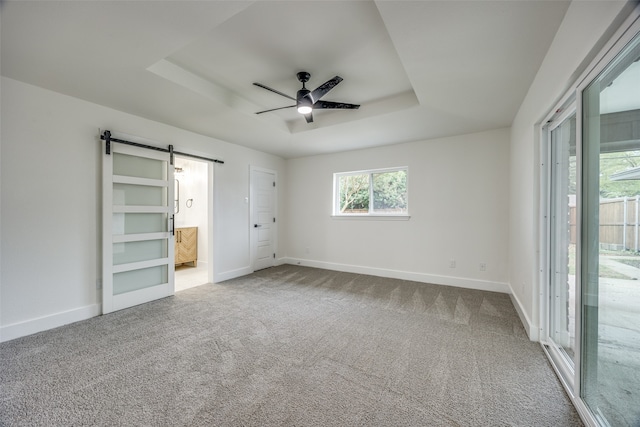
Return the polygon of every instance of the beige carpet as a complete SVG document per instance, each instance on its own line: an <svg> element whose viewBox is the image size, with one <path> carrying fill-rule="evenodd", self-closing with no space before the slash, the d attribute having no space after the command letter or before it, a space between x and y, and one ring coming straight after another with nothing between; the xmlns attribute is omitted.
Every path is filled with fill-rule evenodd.
<svg viewBox="0 0 640 427"><path fill-rule="evenodd" d="M529 341L507 295L285 265L219 284L195 287L169 298L1 344L0 349L0 426L469 426L567 426L582 425L538 344Z"/></svg>

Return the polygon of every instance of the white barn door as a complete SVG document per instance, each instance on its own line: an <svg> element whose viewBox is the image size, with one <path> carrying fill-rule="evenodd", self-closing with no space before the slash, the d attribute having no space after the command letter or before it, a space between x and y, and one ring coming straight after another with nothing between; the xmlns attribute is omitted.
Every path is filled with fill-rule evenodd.
<svg viewBox="0 0 640 427"><path fill-rule="evenodd" d="M174 167L171 163L169 153L120 144L111 144L111 154L103 154L103 314L168 296L174 294L174 242L173 231Z"/></svg>
<svg viewBox="0 0 640 427"><path fill-rule="evenodd" d="M251 233L252 239L253 271L275 266L275 246L276 214L275 210L276 198L276 176L274 172L267 171L256 169L251 169L251 184L252 228Z"/></svg>

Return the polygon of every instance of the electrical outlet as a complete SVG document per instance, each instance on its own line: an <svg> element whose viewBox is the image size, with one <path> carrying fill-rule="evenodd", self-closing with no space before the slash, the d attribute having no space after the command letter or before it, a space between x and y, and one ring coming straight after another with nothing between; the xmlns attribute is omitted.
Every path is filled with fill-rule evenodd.
<svg viewBox="0 0 640 427"><path fill-rule="evenodd" d="M479 265L479 270L482 271L487 271L487 263L483 262L482 261Z"/></svg>
<svg viewBox="0 0 640 427"><path fill-rule="evenodd" d="M452 260L454 259L450 260L449 265L450 268L456 268L456 260Z"/></svg>

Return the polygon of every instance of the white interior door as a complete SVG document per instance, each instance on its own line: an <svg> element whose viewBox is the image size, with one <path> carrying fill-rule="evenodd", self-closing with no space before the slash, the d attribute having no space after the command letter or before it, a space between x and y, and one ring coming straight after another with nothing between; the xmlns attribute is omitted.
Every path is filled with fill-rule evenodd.
<svg viewBox="0 0 640 427"><path fill-rule="evenodd" d="M168 296L174 294L174 241L173 234L174 166L170 163L170 154L121 144L112 144L111 154L103 154L103 313L107 313Z"/></svg>
<svg viewBox="0 0 640 427"><path fill-rule="evenodd" d="M254 255L253 271L270 267L275 265L275 235L276 223L275 204L276 180L275 173L252 169L251 174L252 202L252 247Z"/></svg>

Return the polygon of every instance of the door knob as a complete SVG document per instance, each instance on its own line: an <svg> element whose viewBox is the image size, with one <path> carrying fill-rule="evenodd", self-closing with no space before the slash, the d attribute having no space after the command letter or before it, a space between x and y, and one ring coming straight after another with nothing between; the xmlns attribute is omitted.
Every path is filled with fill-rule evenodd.
<svg viewBox="0 0 640 427"><path fill-rule="evenodd" d="M258 228L263 226L260 224L254 224L254 228Z"/></svg>

